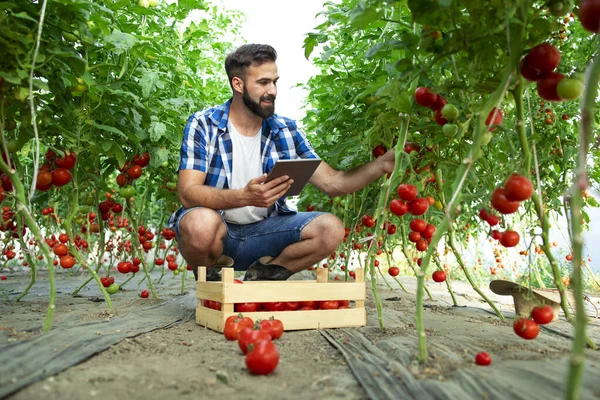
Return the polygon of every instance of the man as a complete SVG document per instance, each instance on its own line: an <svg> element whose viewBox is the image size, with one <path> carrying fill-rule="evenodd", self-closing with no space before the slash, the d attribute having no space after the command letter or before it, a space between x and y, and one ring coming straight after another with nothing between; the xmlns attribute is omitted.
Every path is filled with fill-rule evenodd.
<svg viewBox="0 0 600 400"><path fill-rule="evenodd" d="M284 196L293 181L285 176L266 182L267 175L278 159L318 158L303 132L298 129L295 122L274 114L278 76L275 50L269 45L249 44L240 47L226 58L225 67L234 96L224 104L196 113L189 118L184 134L180 155L178 194L183 206L172 215L169 222L176 232L181 254L192 267L197 280L197 266L208 266L207 280L218 280L221 266L234 266L236 270L247 270L244 280L284 280L326 258L338 247L344 236L344 224L334 215L321 212L297 212L288 207ZM355 192L394 168L394 155L392 149L383 156L350 172L336 171L323 160L309 182L332 197Z"/></svg>

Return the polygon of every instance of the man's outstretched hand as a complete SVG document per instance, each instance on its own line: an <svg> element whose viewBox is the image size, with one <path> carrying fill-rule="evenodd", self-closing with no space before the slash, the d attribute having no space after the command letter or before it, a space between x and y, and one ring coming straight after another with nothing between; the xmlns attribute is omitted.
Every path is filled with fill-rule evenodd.
<svg viewBox="0 0 600 400"><path fill-rule="evenodd" d="M384 172L387 174L393 172L395 165L395 152L394 148L393 148L389 150L380 158L382 159Z"/></svg>
<svg viewBox="0 0 600 400"><path fill-rule="evenodd" d="M244 189L246 193L248 201L248 205L258 207L269 207L274 204L277 200L285 194L293 183L293 180L286 175L279 177L267 182L267 173L250 180Z"/></svg>

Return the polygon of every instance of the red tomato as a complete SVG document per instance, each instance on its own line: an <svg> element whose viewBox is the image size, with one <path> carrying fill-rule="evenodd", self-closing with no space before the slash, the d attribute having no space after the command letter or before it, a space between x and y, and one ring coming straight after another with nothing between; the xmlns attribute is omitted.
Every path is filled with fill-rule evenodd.
<svg viewBox="0 0 600 400"><path fill-rule="evenodd" d="M447 102L442 96L438 95L437 96L435 101L429 108L434 111L441 110L447 103Z"/></svg>
<svg viewBox="0 0 600 400"><path fill-rule="evenodd" d="M507 200L512 201L524 201L530 198L534 192L534 188L532 183L527 177L514 173L509 177L504 186L504 190L505 194Z"/></svg>
<svg viewBox="0 0 600 400"><path fill-rule="evenodd" d="M265 311L272 312L283 311L285 307L285 303L283 302L265 302L267 303L262 303L262 307Z"/></svg>
<svg viewBox="0 0 600 400"><path fill-rule="evenodd" d="M561 58L560 52L553 46L548 43L541 43L531 49L527 56L527 68L531 70L535 71L541 75L552 71L559 65Z"/></svg>
<svg viewBox="0 0 600 400"><path fill-rule="evenodd" d="M118 263L117 267L118 271L124 274L131 272L132 263L122 261Z"/></svg>
<svg viewBox="0 0 600 400"><path fill-rule="evenodd" d="M508 230L503 233L501 238L500 239L500 243L505 247L513 247L517 245L519 243L520 239L520 235L516 231Z"/></svg>
<svg viewBox="0 0 600 400"><path fill-rule="evenodd" d="M287 311L294 311L300 308L300 303L298 302L285 302L284 305L284 310Z"/></svg>
<svg viewBox="0 0 600 400"><path fill-rule="evenodd" d="M422 215L426 213L428 208L429 208L429 203L427 199L425 198L416 198L408 203L408 211L413 215L417 216Z"/></svg>
<svg viewBox="0 0 600 400"><path fill-rule="evenodd" d="M383 155L387 152L387 150L386 146L382 145L377 145L379 146L374 147L372 151L372 153L373 157L377 158Z"/></svg>
<svg viewBox="0 0 600 400"><path fill-rule="evenodd" d="M246 354L245 361L248 370L253 374L267 375L274 371L278 364L279 358L279 353L275 345L270 341L263 341L253 346L252 350Z"/></svg>
<svg viewBox="0 0 600 400"><path fill-rule="evenodd" d="M148 298L149 296L149 291L145 289L141 291L140 296L142 298Z"/></svg>
<svg viewBox="0 0 600 400"><path fill-rule="evenodd" d="M479 216L482 220L487 221L488 215L487 211L483 208L479 210Z"/></svg>
<svg viewBox="0 0 600 400"><path fill-rule="evenodd" d="M76 162L75 154L71 151L70 153L61 158L57 158L55 162L56 166L62 168L69 169L73 168Z"/></svg>
<svg viewBox="0 0 600 400"><path fill-rule="evenodd" d="M309 311L316 310L313 307L302 307L297 311Z"/></svg>
<svg viewBox="0 0 600 400"><path fill-rule="evenodd" d="M551 322L554 318L554 313L550 305L545 305L539 306L533 308L531 312L531 316L534 321L539 324L547 324Z"/></svg>
<svg viewBox="0 0 600 400"><path fill-rule="evenodd" d="M502 111L498 108L494 107L490 112L487 117L485 122L486 126L490 126L489 131L493 131L497 129L492 125L501 125L501 124L503 120L503 115Z"/></svg>
<svg viewBox="0 0 600 400"><path fill-rule="evenodd" d="M480 352L476 355L475 360L476 364L481 366L485 366L490 365L492 360L490 355L486 352Z"/></svg>
<svg viewBox="0 0 600 400"><path fill-rule="evenodd" d="M44 187L52 184L52 175L50 172L46 171L40 171L38 174L37 181L37 185Z"/></svg>
<svg viewBox="0 0 600 400"><path fill-rule="evenodd" d="M128 184L128 177L124 174L119 174L116 179L118 186L122 187Z"/></svg>
<svg viewBox="0 0 600 400"><path fill-rule="evenodd" d="M338 300L338 302L339 308L344 307L349 307L350 301L348 300Z"/></svg>
<svg viewBox="0 0 600 400"><path fill-rule="evenodd" d="M64 256L68 254L68 247L64 244L59 244L55 246L54 246L53 250L54 254L60 257Z"/></svg>
<svg viewBox="0 0 600 400"><path fill-rule="evenodd" d="M582 25L585 29L593 33L598 33L600 30L600 1L596 0L582 0L579 6L579 18Z"/></svg>
<svg viewBox="0 0 600 400"><path fill-rule="evenodd" d="M402 216L406 214L408 210L408 205L404 202L398 199L393 199L390 203L389 209L393 214L398 216Z"/></svg>
<svg viewBox="0 0 600 400"><path fill-rule="evenodd" d="M274 340L278 339L283 335L284 331L284 327L282 321L273 317L272 316L269 320L269 321L271 325L271 331L270 331L272 339Z"/></svg>
<svg viewBox="0 0 600 400"><path fill-rule="evenodd" d="M309 308L315 309L317 305L316 301L301 301L300 303L300 307L302 308L307 307L311 307Z"/></svg>
<svg viewBox="0 0 600 400"><path fill-rule="evenodd" d="M421 240L417 242L416 243L416 249L419 251L423 252L427 250L428 246L428 241L426 240Z"/></svg>
<svg viewBox="0 0 600 400"><path fill-rule="evenodd" d="M402 199L406 201L411 201L415 199L418 193L418 189L413 185L409 184L400 184L397 189L398 196Z"/></svg>
<svg viewBox="0 0 600 400"><path fill-rule="evenodd" d="M446 274L444 271L438 270L436 271L434 271L432 275L432 279L436 282L440 283L445 281L446 279Z"/></svg>
<svg viewBox="0 0 600 400"><path fill-rule="evenodd" d="M330 301L319 301L318 304L318 308L324 310L337 309L339 308L339 304L338 301L332 300L328 300Z"/></svg>
<svg viewBox="0 0 600 400"><path fill-rule="evenodd" d="M408 235L408 238L410 242L416 243L420 241L421 239L421 234L418 232L411 231Z"/></svg>
<svg viewBox="0 0 600 400"><path fill-rule="evenodd" d="M245 328L251 328L255 325L252 319L248 317L243 317L242 313L237 315L228 317L225 322L224 329L224 335L227 340L238 340L241 330Z"/></svg>
<svg viewBox="0 0 600 400"><path fill-rule="evenodd" d="M60 257L60 264L62 268L68 269L73 267L75 263L75 258L69 255L65 255L65 256Z"/></svg>
<svg viewBox="0 0 600 400"><path fill-rule="evenodd" d="M387 228L387 231L388 235L392 235L396 233L397 229L396 225L392 224L389 224Z"/></svg>
<svg viewBox="0 0 600 400"><path fill-rule="evenodd" d="M519 67L520 72L522 76L526 79L530 81L536 81L541 78L542 74L539 70L535 70L531 65L530 60L526 55L521 61Z"/></svg>
<svg viewBox="0 0 600 400"><path fill-rule="evenodd" d="M420 105L424 107L429 107L433 105L436 101L439 95L430 92L429 88L423 87L418 87L415 91L414 96L415 102Z"/></svg>
<svg viewBox="0 0 600 400"><path fill-rule="evenodd" d="M70 182L71 178L71 174L68 169L62 168L56 168L52 173L52 183L56 186L60 187L65 185Z"/></svg>
<svg viewBox="0 0 600 400"><path fill-rule="evenodd" d="M409 154L416 151L417 152L421 151L420 150L420 146L418 144L410 142L406 142L404 149L405 153Z"/></svg>
<svg viewBox="0 0 600 400"><path fill-rule="evenodd" d="M388 270L389 275L394 276L398 276L400 271L398 267L390 267Z"/></svg>
<svg viewBox="0 0 600 400"><path fill-rule="evenodd" d="M361 220L363 225L366 227L370 228L374 226L375 225L375 221L373 219L370 215L364 215Z"/></svg>
<svg viewBox="0 0 600 400"><path fill-rule="evenodd" d="M59 235L58 238L61 243L67 243L69 240L69 236L66 234L63 233Z"/></svg>
<svg viewBox="0 0 600 400"><path fill-rule="evenodd" d="M424 220L419 218L416 218L411 221L409 225L411 230L415 232L423 232L426 228L428 223Z"/></svg>
<svg viewBox="0 0 600 400"><path fill-rule="evenodd" d="M492 235L493 239L498 240L500 240L502 238L503 234L497 230L493 230L492 233Z"/></svg>
<svg viewBox="0 0 600 400"><path fill-rule="evenodd" d="M443 126L449 122L446 118L444 118L441 112L442 108L438 108L440 109L435 110L434 117L435 122L440 126Z"/></svg>
<svg viewBox="0 0 600 400"><path fill-rule="evenodd" d="M133 179L138 179L142 174L142 167L141 167L138 165L133 165L127 170L127 174Z"/></svg>
<svg viewBox="0 0 600 400"><path fill-rule="evenodd" d="M499 222L499 217L495 216L497 215L489 214L487 217L486 221L490 226L494 226L498 224Z"/></svg>
<svg viewBox="0 0 600 400"><path fill-rule="evenodd" d="M492 207L498 211L503 214L510 214L516 212L520 206L520 202L516 201L511 201L506 198L505 190L502 188L496 188L492 195L491 202Z"/></svg>
<svg viewBox="0 0 600 400"><path fill-rule="evenodd" d="M256 312L258 309L258 304L256 303L236 303L234 306L234 311L236 312L240 312L244 313L249 312Z"/></svg>
<svg viewBox="0 0 600 400"><path fill-rule="evenodd" d="M271 342L271 338L270 334L266 331L260 329L245 327L240 331L239 335L238 344L242 352L245 354L248 352L248 345L255 345L262 341L266 341Z"/></svg>
<svg viewBox="0 0 600 400"><path fill-rule="evenodd" d="M535 339L539 333L539 326L536 322L526 318L519 318L514 321L513 328L515 333L519 336L527 340Z"/></svg>
<svg viewBox="0 0 600 400"><path fill-rule="evenodd" d="M133 159L133 163L143 168L149 165L150 159L150 155L148 152L144 152L141 156L139 155L135 155Z"/></svg>
<svg viewBox="0 0 600 400"><path fill-rule="evenodd" d="M562 100L558 94L557 89L558 83L565 78L563 74L555 72L547 72L541 79L537 81L537 90L540 97L548 101L560 101Z"/></svg>
<svg viewBox="0 0 600 400"><path fill-rule="evenodd" d="M436 227L432 224L427 224L426 228L421 232L421 236L426 239L431 239L435 233L436 229Z"/></svg>

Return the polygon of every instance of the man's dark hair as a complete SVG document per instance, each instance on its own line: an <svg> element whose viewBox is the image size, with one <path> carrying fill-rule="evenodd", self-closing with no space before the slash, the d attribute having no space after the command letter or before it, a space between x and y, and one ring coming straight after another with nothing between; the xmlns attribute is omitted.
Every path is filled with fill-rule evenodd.
<svg viewBox="0 0 600 400"><path fill-rule="evenodd" d="M272 46L264 44L247 44L240 47L228 55L225 61L225 67L230 84L232 84L232 79L236 76L244 80L246 79L247 70L251 66L259 66L266 62L275 62L277 58L277 54L275 50Z"/></svg>

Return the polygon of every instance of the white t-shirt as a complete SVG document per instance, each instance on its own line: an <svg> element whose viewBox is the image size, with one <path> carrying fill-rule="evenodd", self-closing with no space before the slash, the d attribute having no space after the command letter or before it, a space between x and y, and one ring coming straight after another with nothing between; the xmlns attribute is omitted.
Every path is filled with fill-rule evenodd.
<svg viewBox="0 0 600 400"><path fill-rule="evenodd" d="M228 121L228 128L232 143L233 162L232 163L232 180L230 185L230 189L240 189L245 187L250 180L263 174L262 170L260 148L261 150L261 129L253 136L245 136L239 133L230 121ZM238 208L223 210L223 217L225 221L237 224L248 224L262 220L267 217L268 209L264 207L247 206Z"/></svg>

